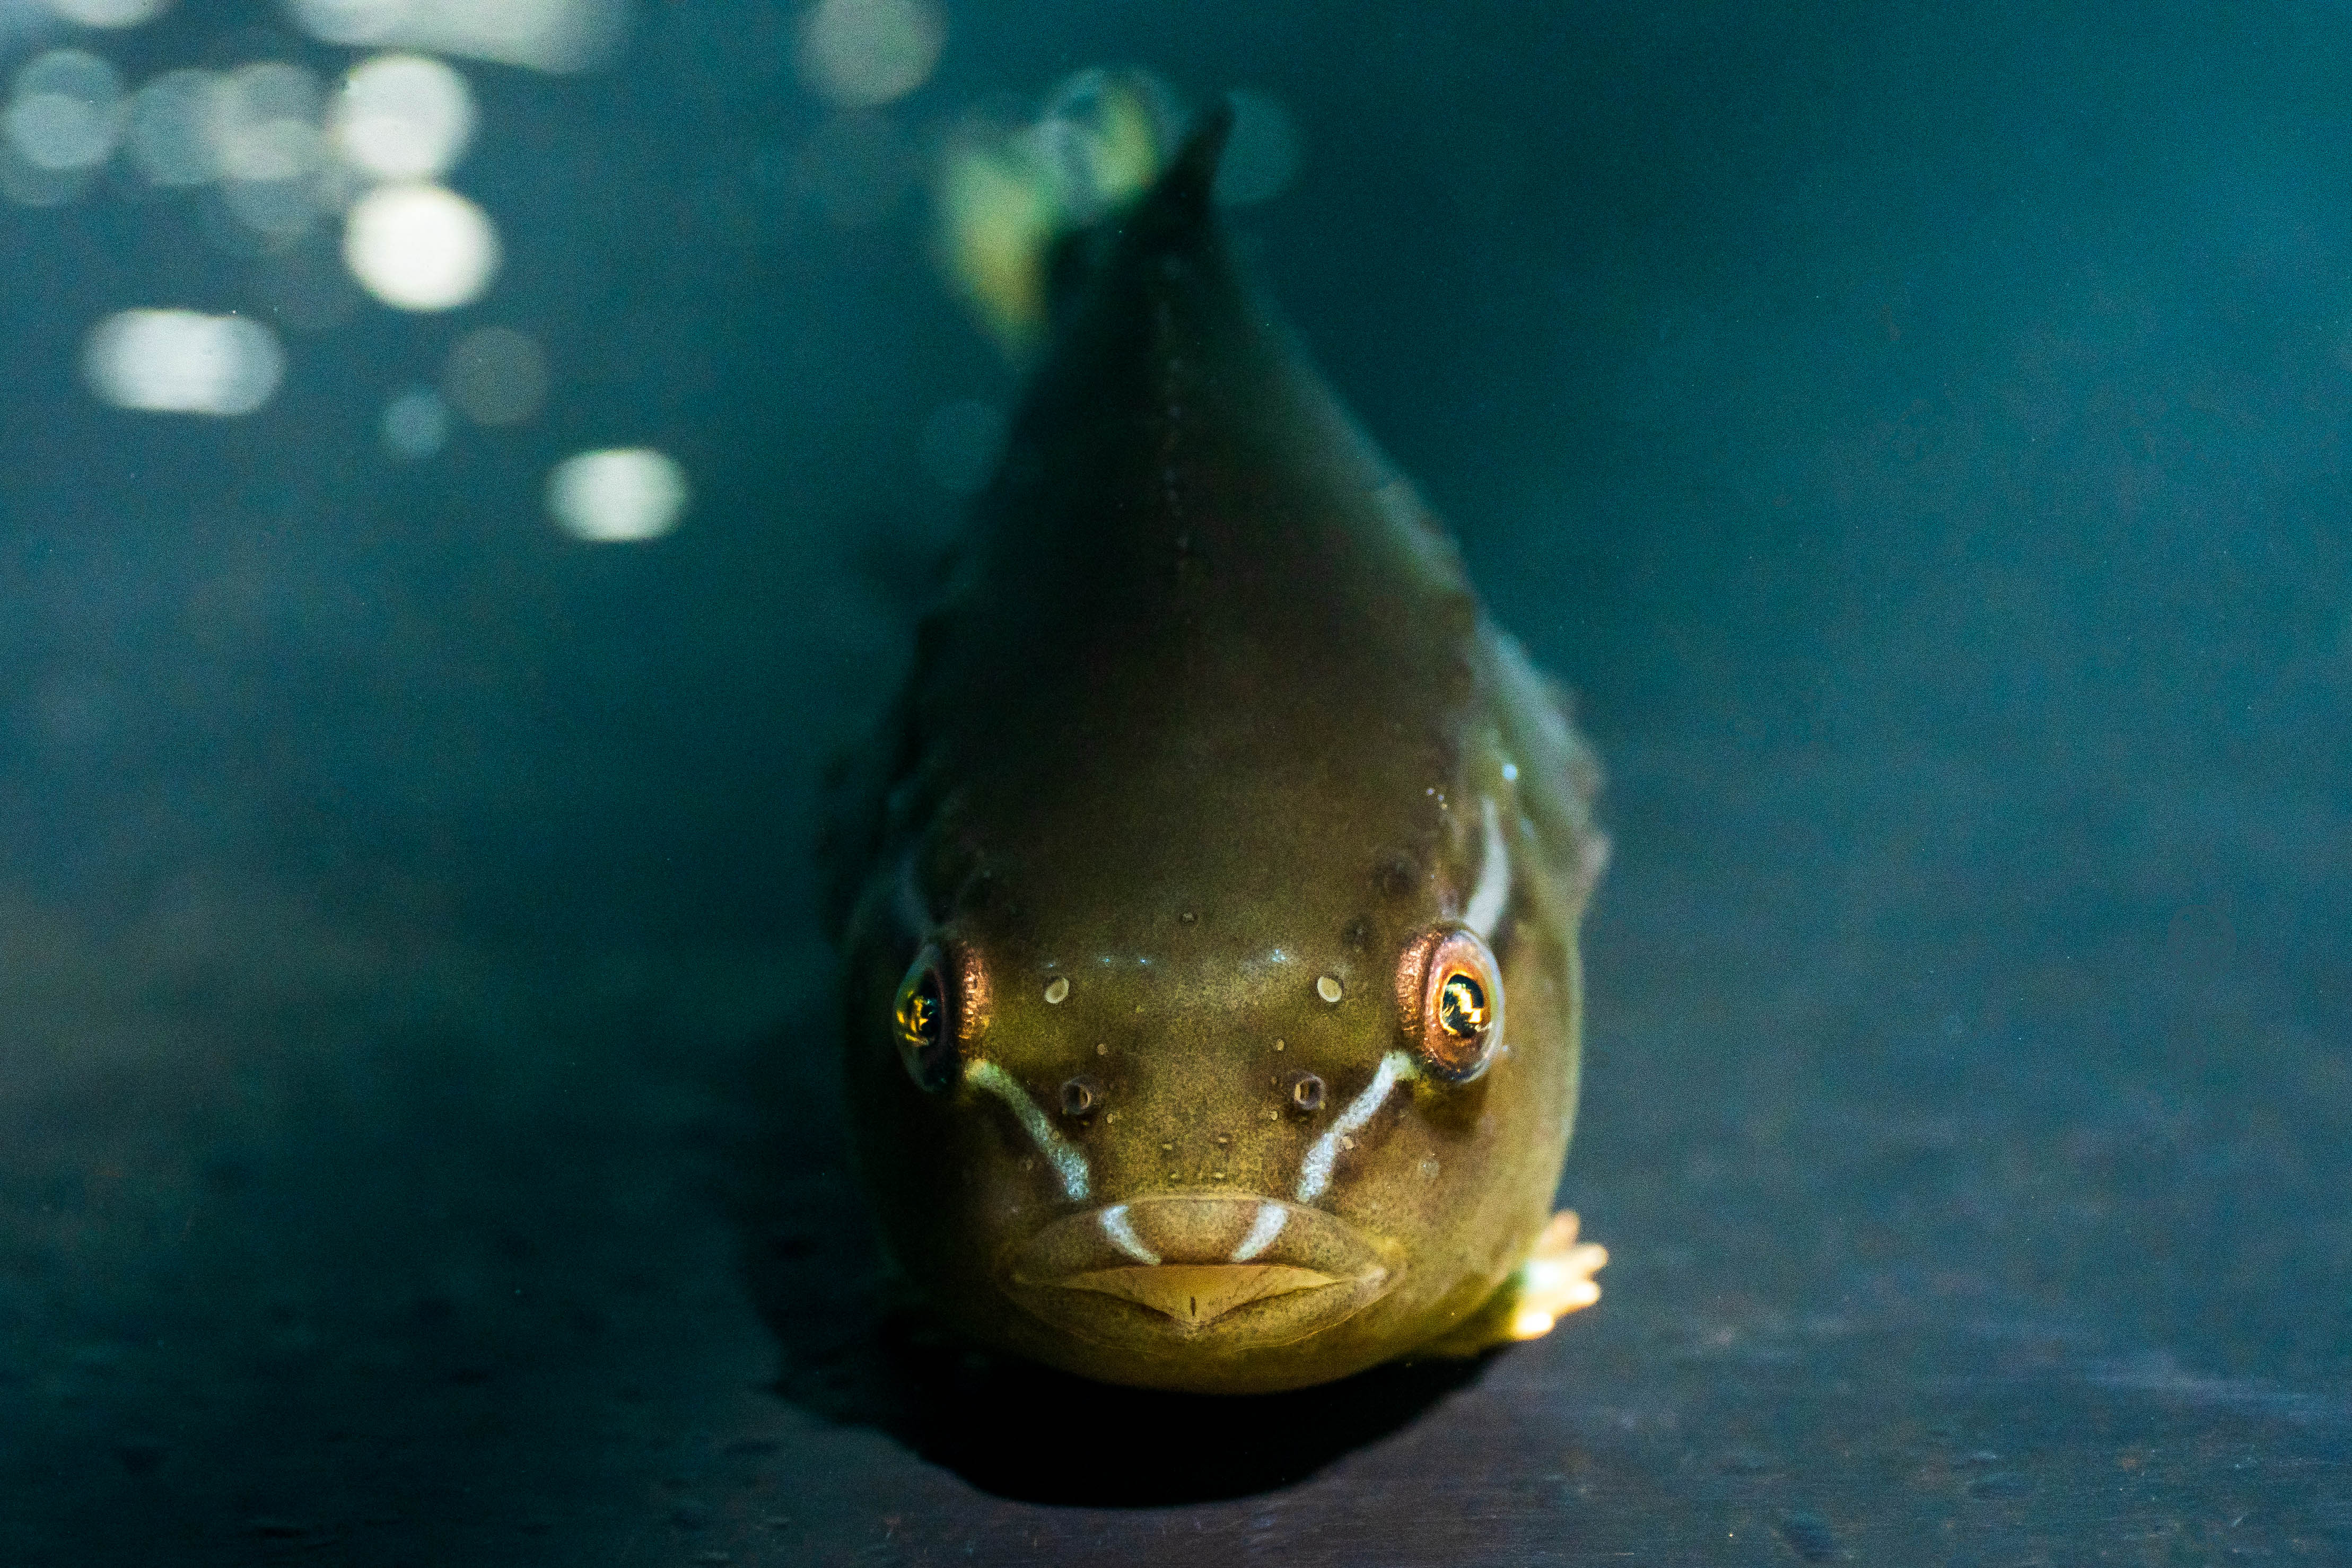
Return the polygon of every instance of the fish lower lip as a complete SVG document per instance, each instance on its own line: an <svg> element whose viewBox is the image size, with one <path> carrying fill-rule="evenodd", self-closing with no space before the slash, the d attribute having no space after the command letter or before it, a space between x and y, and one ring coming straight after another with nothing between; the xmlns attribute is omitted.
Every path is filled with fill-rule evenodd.
<svg viewBox="0 0 2352 1568"><path fill-rule="evenodd" d="M1132 1265L1080 1272L1052 1281L1059 1289L1094 1292L1124 1300L1162 1313L1181 1327L1200 1329L1234 1310L1279 1296L1331 1286L1342 1282L1318 1270L1276 1264L1225 1263L1203 1265Z"/></svg>
<svg viewBox="0 0 2352 1568"><path fill-rule="evenodd" d="M1205 1332L1276 1344L1329 1325L1385 1293L1395 1283L1391 1259L1375 1242L1329 1213L1274 1198L1233 1196L1160 1195L1109 1205L1056 1221L1016 1249L1003 1274L1009 1294L1029 1312L1090 1339L1190 1337Z"/></svg>

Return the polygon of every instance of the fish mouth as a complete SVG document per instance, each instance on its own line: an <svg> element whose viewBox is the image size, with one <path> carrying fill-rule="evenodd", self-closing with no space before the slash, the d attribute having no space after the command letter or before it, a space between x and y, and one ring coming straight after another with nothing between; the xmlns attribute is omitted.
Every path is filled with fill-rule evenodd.
<svg viewBox="0 0 2352 1568"><path fill-rule="evenodd" d="M1379 1244L1327 1212L1269 1197L1165 1194L1114 1204L1057 1220L1014 1250L1003 1274L1010 1296L1031 1313L1088 1340L1215 1340L1268 1345L1287 1343L1339 1322L1392 1289L1399 1272Z"/></svg>

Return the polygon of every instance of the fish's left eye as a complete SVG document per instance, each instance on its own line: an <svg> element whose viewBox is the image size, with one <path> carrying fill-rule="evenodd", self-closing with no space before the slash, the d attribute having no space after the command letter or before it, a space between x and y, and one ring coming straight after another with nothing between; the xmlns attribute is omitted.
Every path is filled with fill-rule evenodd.
<svg viewBox="0 0 2352 1568"><path fill-rule="evenodd" d="M931 943L918 955L902 981L894 1002L893 1032L900 1059L912 1082L928 1092L941 1092L952 1085L959 1075L961 1049L976 1037L986 1018L984 980L976 964L954 951Z"/></svg>
<svg viewBox="0 0 2352 1568"><path fill-rule="evenodd" d="M1423 1066L1435 1076L1453 1082L1466 1082L1481 1075L1490 1064L1502 1035L1503 991L1499 972L1492 953L1475 933L1461 927L1440 926L1424 933L1407 948L1399 965L1398 986L1400 1024Z"/></svg>

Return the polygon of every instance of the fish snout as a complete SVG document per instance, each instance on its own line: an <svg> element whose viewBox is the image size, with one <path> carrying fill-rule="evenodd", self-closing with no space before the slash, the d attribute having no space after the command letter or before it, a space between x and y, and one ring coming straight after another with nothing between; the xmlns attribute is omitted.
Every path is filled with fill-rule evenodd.
<svg viewBox="0 0 2352 1568"><path fill-rule="evenodd" d="M1352 1227L1323 1211L1270 1197L1174 1195L1145 1197L1103 1207L1055 1222L1014 1251L1004 1272L1008 1292L1033 1313L1089 1338L1189 1337L1216 1327L1224 1337L1276 1344L1329 1326L1381 1296L1394 1283L1396 1270L1381 1248Z"/></svg>

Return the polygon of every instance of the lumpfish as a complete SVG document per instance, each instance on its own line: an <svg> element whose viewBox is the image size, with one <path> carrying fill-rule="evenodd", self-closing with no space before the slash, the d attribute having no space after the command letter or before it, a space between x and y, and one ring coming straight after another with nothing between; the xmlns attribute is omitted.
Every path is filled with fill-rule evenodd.
<svg viewBox="0 0 2352 1568"><path fill-rule="evenodd" d="M1602 1253L1550 1208L1578 1100L1580 996L1578 925L1607 853L1591 814L1599 769L1552 688L1483 612L1445 530L1362 435L1232 259L1211 191L1231 113L1206 114L1164 170L1073 248L1075 280L877 745L845 778L829 837L854 1143L890 1258L950 1328L975 1343L1115 1384L1233 1394L1311 1385L1404 1355L1465 1353L1547 1331L1557 1314L1596 1300Z"/></svg>

